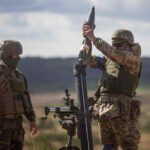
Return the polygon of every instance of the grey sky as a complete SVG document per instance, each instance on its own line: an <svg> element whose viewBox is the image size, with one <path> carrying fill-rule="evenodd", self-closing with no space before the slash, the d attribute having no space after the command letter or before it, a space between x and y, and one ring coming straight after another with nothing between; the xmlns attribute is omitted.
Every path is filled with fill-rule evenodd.
<svg viewBox="0 0 150 150"><path fill-rule="evenodd" d="M149 16L150 12L150 4L148 0L94 0L82 0L78 1L70 0L0 0L0 40L11 39L15 39L21 41L23 45L24 49L24 56L42 56L49 57L60 56L64 57L73 56L77 56L79 51L80 46L82 42L82 38L81 31L83 21L85 20L88 13L94 3L96 10L96 24L95 35L101 37L111 43L111 33L118 28L126 28L130 30L134 33L135 37L135 41L140 43L142 47L142 55L146 56L150 55L150 44L149 40L150 30L150 20ZM99 55L100 53L94 48L93 54Z"/></svg>

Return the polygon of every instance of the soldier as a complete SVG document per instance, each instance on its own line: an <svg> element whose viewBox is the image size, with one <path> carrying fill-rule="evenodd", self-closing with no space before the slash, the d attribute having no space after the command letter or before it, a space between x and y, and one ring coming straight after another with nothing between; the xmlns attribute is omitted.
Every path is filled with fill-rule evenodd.
<svg viewBox="0 0 150 150"><path fill-rule="evenodd" d="M22 47L20 43L20 42L12 40L7 40L0 44L0 55L1 59L0 68L0 150L22 150L23 146L24 138L24 130L22 124L23 119L22 115L24 114L30 122L30 131L32 135L36 135L37 129L35 118L35 113L34 113L30 97L28 90L27 83L26 79L22 72L21 72L17 69L16 68L18 63L20 59L20 56L19 56L22 52Z"/></svg>
<svg viewBox="0 0 150 150"><path fill-rule="evenodd" d="M100 133L103 146L104 144L103 150L118 150L119 145L123 150L138 150L138 146L140 139L140 134L137 125L138 120L140 112L140 101L133 99L136 93L135 91L138 85L140 75L141 61L140 57L141 51L140 45L138 43L134 43L134 38L132 32L128 30L123 29L119 29L115 31L112 35L112 46L107 43L107 42L100 38L95 37L93 30L86 22L83 26L83 36L89 40L89 49L86 48L84 51L84 63L92 67L101 69L103 73L100 81L98 89L95 94L97 101L94 106L98 111L94 111L94 116L96 116L99 121L100 129ZM91 41L95 46L96 48L104 54L104 57L97 57L91 56Z"/></svg>

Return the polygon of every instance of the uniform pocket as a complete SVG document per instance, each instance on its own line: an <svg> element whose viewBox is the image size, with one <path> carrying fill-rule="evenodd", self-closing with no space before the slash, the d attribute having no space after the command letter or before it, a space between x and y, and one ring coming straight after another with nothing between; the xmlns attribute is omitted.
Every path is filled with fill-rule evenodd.
<svg viewBox="0 0 150 150"><path fill-rule="evenodd" d="M123 95L121 95L117 97L118 101L119 109L119 117L123 119L124 120L129 120L130 118L130 114L131 102L131 98L128 98L130 97Z"/></svg>
<svg viewBox="0 0 150 150"><path fill-rule="evenodd" d="M101 102L99 106L99 112L100 120L111 119L119 116L119 106L116 100L116 97L101 97Z"/></svg>
<svg viewBox="0 0 150 150"><path fill-rule="evenodd" d="M131 106L130 119L136 121L138 121L139 117L141 113L141 101L137 100L132 100L131 102Z"/></svg>

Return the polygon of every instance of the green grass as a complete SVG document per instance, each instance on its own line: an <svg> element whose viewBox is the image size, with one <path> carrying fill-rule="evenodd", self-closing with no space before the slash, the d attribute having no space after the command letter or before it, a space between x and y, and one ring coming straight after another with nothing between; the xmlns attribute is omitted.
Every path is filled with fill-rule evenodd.
<svg viewBox="0 0 150 150"><path fill-rule="evenodd" d="M59 119L57 118L53 118L53 115L49 115L48 120L41 120L41 116L44 116L44 107L39 106L38 103L34 105L35 111L37 115L37 122L39 130L37 135L35 137L31 137L29 131L28 132L29 129L27 120L25 120L24 125L26 131L25 142L25 146L24 150L57 150L58 147L66 145L67 141L67 138L66 131L62 129L59 123ZM138 93L139 97L143 102L142 107L142 113L140 119L140 129L142 133L142 137L141 141L140 148L139 150L147 150L149 149L150 137L150 113L149 108L150 94L147 88L140 88L142 89L138 89ZM92 126L93 132L94 150L99 150L100 148L100 144L99 133L97 125L97 122L93 121ZM78 146L80 145L79 140L75 135L73 142L73 144ZM57 105L62 106L62 102L61 104L55 103L55 104L49 102L49 106L53 106ZM56 93L56 97L58 96Z"/></svg>

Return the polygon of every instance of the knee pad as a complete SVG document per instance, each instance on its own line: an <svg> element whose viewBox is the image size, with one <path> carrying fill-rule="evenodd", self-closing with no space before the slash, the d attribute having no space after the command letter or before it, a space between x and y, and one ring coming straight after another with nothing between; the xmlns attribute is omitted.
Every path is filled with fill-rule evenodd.
<svg viewBox="0 0 150 150"><path fill-rule="evenodd" d="M104 144L103 150L111 150L112 146L112 144Z"/></svg>

